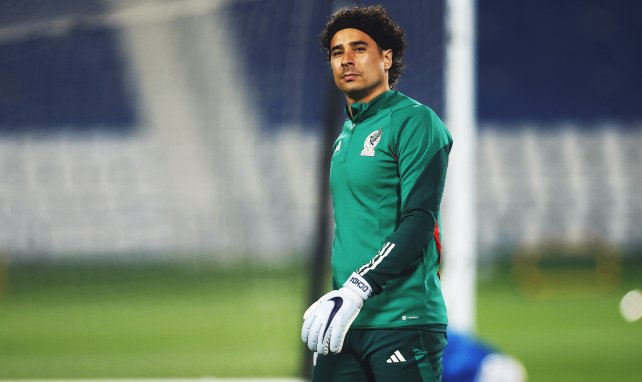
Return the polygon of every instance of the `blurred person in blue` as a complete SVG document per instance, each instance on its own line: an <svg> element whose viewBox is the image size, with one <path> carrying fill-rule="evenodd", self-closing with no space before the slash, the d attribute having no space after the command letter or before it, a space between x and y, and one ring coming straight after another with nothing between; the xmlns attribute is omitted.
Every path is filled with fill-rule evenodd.
<svg viewBox="0 0 642 382"><path fill-rule="evenodd" d="M448 343L443 356L443 382L525 382L527 378L526 368L517 359L502 352L498 349L486 343L471 335L465 334L448 329Z"/></svg>

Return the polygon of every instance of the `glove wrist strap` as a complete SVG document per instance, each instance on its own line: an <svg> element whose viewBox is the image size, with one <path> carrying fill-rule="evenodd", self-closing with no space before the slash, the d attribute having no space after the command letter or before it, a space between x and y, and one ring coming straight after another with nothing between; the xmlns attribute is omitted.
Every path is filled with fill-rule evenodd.
<svg viewBox="0 0 642 382"><path fill-rule="evenodd" d="M373 289L367 281L361 276L357 273L353 272L343 286L355 293L364 301L373 296Z"/></svg>

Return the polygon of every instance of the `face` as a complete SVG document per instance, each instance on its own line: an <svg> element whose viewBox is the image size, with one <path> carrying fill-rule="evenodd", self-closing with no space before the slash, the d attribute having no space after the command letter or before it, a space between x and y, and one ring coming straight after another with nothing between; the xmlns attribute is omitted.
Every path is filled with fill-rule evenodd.
<svg viewBox="0 0 642 382"><path fill-rule="evenodd" d="M384 92L390 89L388 83L388 71L392 64L392 50L382 50L370 36L358 29L349 28L338 31L333 37L330 44L330 61L335 83L348 99L349 104L356 102L367 102Z"/></svg>

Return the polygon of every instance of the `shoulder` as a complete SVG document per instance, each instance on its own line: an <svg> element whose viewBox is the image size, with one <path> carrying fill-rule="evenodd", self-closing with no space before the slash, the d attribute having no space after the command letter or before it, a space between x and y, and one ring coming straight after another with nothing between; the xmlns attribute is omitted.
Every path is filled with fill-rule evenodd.
<svg viewBox="0 0 642 382"><path fill-rule="evenodd" d="M437 114L429 107L395 90L395 94L391 98L390 106L389 108L393 124L397 126L400 132L407 129L426 129L430 134L446 136L447 141L451 139L447 128Z"/></svg>
<svg viewBox="0 0 642 382"><path fill-rule="evenodd" d="M389 109L394 119L400 120L409 119L413 119L419 121L424 121L431 124L434 121L441 123L441 121L435 112L429 107L412 98L407 96L401 92L395 91L389 103Z"/></svg>

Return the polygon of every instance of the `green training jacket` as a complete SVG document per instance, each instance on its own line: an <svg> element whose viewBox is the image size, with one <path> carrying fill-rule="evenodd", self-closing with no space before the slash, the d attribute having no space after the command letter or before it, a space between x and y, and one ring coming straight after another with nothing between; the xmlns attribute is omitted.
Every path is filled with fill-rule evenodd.
<svg viewBox="0 0 642 382"><path fill-rule="evenodd" d="M333 201L335 225L332 253L333 287L339 289L352 273L356 272L369 282L375 295L366 301L351 328L383 328L417 326L429 326L439 330L446 330L447 316L438 273L440 259L439 212L452 138L443 123L431 109L397 91L388 90L368 103L356 103L352 105L353 117L345 120L341 134L334 143L330 169L330 185Z"/></svg>

